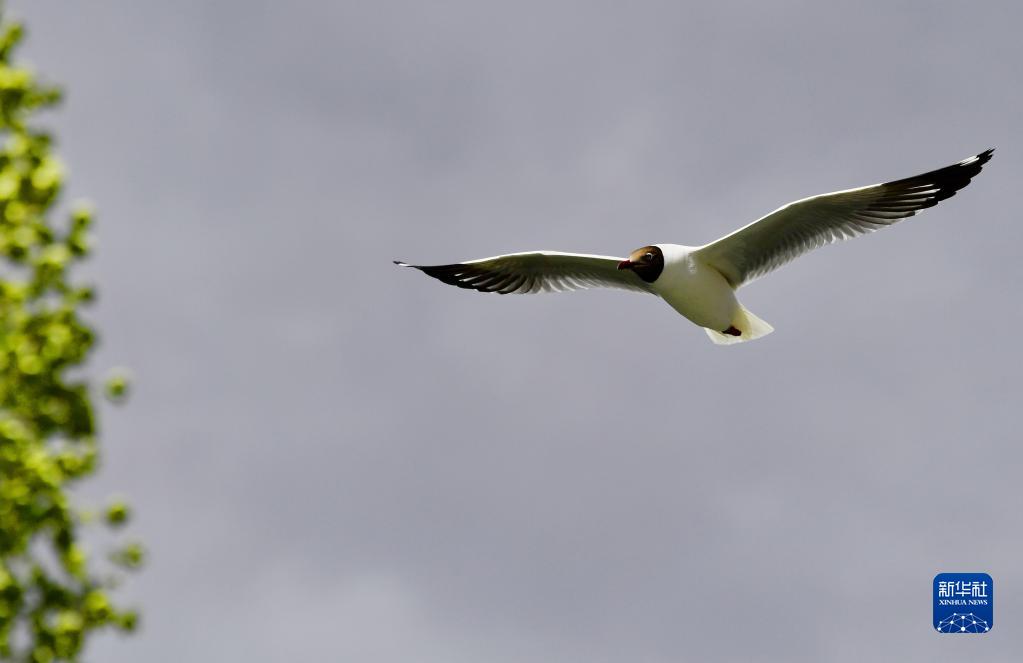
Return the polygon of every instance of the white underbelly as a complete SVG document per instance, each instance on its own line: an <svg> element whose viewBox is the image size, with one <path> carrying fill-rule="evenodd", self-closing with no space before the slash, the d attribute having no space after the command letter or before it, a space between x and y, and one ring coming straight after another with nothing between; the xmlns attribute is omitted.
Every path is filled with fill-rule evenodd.
<svg viewBox="0 0 1023 663"><path fill-rule="evenodd" d="M654 285L657 293L678 312L696 324L719 331L723 331L731 326L739 306L733 288L718 271L686 255L673 270L666 270Z"/></svg>

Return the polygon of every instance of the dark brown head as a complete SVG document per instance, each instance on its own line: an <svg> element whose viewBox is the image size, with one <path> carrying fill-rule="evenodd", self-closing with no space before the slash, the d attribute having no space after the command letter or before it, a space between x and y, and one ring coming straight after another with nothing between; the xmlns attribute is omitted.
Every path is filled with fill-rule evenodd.
<svg viewBox="0 0 1023 663"><path fill-rule="evenodd" d="M654 283L660 275L664 267L664 258L661 249L653 244L638 249L632 252L628 259L619 262L618 269L623 270L627 269L633 271L644 281L648 283Z"/></svg>

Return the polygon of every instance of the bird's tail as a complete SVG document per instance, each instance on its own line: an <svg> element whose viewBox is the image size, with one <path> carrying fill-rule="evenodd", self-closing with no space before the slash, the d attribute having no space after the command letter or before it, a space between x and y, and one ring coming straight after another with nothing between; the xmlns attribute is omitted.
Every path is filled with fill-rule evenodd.
<svg viewBox="0 0 1023 663"><path fill-rule="evenodd" d="M712 341L719 345L729 345L754 340L767 335L773 331L773 327L746 309L740 304L732 322L732 326L740 331L740 335L731 335L707 328L705 330Z"/></svg>

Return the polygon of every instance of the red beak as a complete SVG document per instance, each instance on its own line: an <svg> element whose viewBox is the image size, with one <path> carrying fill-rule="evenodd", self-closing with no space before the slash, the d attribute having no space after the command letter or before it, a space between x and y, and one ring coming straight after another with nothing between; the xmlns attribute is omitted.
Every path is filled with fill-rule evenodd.
<svg viewBox="0 0 1023 663"><path fill-rule="evenodd" d="M618 263L617 268L619 270L631 269L632 265L631 261L629 259L625 259Z"/></svg>

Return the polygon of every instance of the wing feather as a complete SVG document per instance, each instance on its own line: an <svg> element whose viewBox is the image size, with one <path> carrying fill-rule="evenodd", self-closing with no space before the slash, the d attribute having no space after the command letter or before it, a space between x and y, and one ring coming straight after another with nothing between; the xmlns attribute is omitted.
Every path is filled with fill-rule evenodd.
<svg viewBox="0 0 1023 663"><path fill-rule="evenodd" d="M630 270L618 270L617 266L621 259L616 257L546 251L510 254L446 265L412 265L395 260L398 266L415 268L443 282L457 287L501 294L519 294L568 291L599 287L624 289L651 293L651 287Z"/></svg>
<svg viewBox="0 0 1023 663"><path fill-rule="evenodd" d="M953 165L906 179L816 196L793 202L730 234L697 250L697 255L721 272L735 288L760 277L805 253L825 245L875 231L893 224L954 195L971 181L991 158L993 148Z"/></svg>

